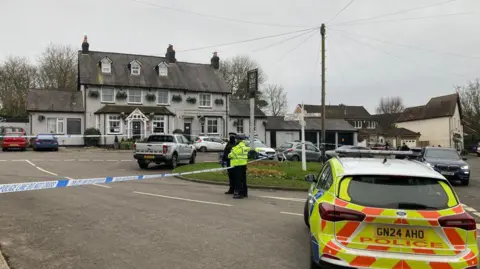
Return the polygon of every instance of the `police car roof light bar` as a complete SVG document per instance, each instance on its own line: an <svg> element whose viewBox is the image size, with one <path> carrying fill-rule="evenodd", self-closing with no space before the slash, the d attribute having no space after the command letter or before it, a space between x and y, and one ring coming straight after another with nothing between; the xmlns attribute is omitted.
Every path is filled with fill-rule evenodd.
<svg viewBox="0 0 480 269"><path fill-rule="evenodd" d="M336 153L345 154L359 154L374 155L389 156L387 155L404 156L409 156L416 157L420 154L412 151L402 151L382 150L367 150L347 149L336 149L335 151Z"/></svg>

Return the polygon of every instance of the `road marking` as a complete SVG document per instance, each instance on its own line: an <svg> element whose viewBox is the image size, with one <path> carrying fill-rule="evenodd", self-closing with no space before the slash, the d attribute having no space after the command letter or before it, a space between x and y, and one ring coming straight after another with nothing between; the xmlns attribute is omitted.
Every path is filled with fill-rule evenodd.
<svg viewBox="0 0 480 269"><path fill-rule="evenodd" d="M133 160L121 160L121 162L131 162Z"/></svg>
<svg viewBox="0 0 480 269"><path fill-rule="evenodd" d="M477 230L480 230L480 224L476 224Z"/></svg>
<svg viewBox="0 0 480 269"><path fill-rule="evenodd" d="M478 217L480 217L480 213L476 212L474 212L472 213Z"/></svg>
<svg viewBox="0 0 480 269"><path fill-rule="evenodd" d="M11 160L14 162L22 162L26 160L24 160Z"/></svg>
<svg viewBox="0 0 480 269"><path fill-rule="evenodd" d="M475 212L477 211L473 208L467 206L463 206L464 209L471 212Z"/></svg>
<svg viewBox="0 0 480 269"><path fill-rule="evenodd" d="M33 166L37 169L45 173L47 173L54 176L58 176L59 175L52 172L46 170L42 168L35 165L35 164L28 160L23 160Z"/></svg>
<svg viewBox="0 0 480 269"><path fill-rule="evenodd" d="M116 162L118 160L107 160L107 162Z"/></svg>
<svg viewBox="0 0 480 269"><path fill-rule="evenodd" d="M63 161L67 162L76 161L73 159L66 159Z"/></svg>
<svg viewBox="0 0 480 269"><path fill-rule="evenodd" d="M112 188L112 187L104 185L93 183L92 185L105 188L110 188L108 189Z"/></svg>
<svg viewBox="0 0 480 269"><path fill-rule="evenodd" d="M279 212L282 214L290 215L299 216L303 216L303 214L296 213L286 212Z"/></svg>
<svg viewBox="0 0 480 269"><path fill-rule="evenodd" d="M0 160L0 162L6 162L8 160Z"/></svg>
<svg viewBox="0 0 480 269"><path fill-rule="evenodd" d="M282 200L291 201L300 202L304 202L307 200L303 198L302 199L296 198L288 198L282 197L266 196L259 196L257 197L264 198L273 199Z"/></svg>
<svg viewBox="0 0 480 269"><path fill-rule="evenodd" d="M91 160L86 159L79 159L78 161L83 162L87 162Z"/></svg>
<svg viewBox="0 0 480 269"><path fill-rule="evenodd" d="M92 160L95 162L103 162L105 160Z"/></svg>
<svg viewBox="0 0 480 269"><path fill-rule="evenodd" d="M230 207L233 205L220 203L206 201L196 200L189 199L177 197L167 196L156 194L149 193L139 192L134 191L134 193L143 195L152 196L170 199L179 200L183 201L199 203L206 204L224 206Z"/></svg>

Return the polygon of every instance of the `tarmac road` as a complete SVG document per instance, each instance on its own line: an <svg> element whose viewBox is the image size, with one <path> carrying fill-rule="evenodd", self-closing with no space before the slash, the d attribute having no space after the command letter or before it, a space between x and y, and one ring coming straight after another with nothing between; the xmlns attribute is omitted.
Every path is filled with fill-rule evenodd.
<svg viewBox="0 0 480 269"><path fill-rule="evenodd" d="M77 269L112 268L173 268L308 268L309 248L309 232L303 223L302 214L306 193L273 191L250 191L248 200L234 200L224 193L225 187L191 183L172 178L140 181L5 194L0 195L1 212L0 217L0 247L11 268L16 269L73 268ZM162 173L169 170L161 166L142 171L132 159L132 153L116 153L80 151L76 152L16 152L0 153L0 183L22 182L64 178L83 178ZM480 158L471 157L470 164L473 170L472 186L456 188L461 200L480 221L480 199L476 199L480 190ZM216 154L209 153L198 156L198 161L216 161Z"/></svg>

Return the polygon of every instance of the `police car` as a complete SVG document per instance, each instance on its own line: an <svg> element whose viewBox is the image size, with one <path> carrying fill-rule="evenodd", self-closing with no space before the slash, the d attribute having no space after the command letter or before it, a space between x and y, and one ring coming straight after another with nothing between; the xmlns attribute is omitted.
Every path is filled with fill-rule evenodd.
<svg viewBox="0 0 480 269"><path fill-rule="evenodd" d="M412 152L360 150L347 150L337 152L347 157L335 157L326 162L319 174L306 176L306 180L312 183L305 206L304 219L310 230L311 262L310 268L362 268L391 269L441 269L445 268L458 269L477 269L479 252L476 240L476 222L464 209L449 182L440 174L421 162L407 159L359 158L350 158L348 154L367 153L377 155L416 155Z"/></svg>

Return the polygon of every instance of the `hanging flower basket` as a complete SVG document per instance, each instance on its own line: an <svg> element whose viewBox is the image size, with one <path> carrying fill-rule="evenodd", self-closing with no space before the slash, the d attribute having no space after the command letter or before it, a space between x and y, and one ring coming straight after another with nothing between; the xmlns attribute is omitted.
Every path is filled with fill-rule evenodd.
<svg viewBox="0 0 480 269"><path fill-rule="evenodd" d="M215 99L215 101L214 101L216 105L223 105L224 101L223 103L223 99Z"/></svg>
<svg viewBox="0 0 480 269"><path fill-rule="evenodd" d="M127 98L128 97L127 93L123 91L120 91L116 93L116 99L123 100Z"/></svg>
<svg viewBox="0 0 480 269"><path fill-rule="evenodd" d="M185 100L188 102L192 104L196 104L197 101L195 97L189 97Z"/></svg>
<svg viewBox="0 0 480 269"><path fill-rule="evenodd" d="M145 97L147 98L145 99L151 102L155 101L156 99L156 95L152 93L147 93Z"/></svg>
<svg viewBox="0 0 480 269"><path fill-rule="evenodd" d="M88 97L94 98L98 98L99 96L100 95L98 90L90 90L88 94L90 96Z"/></svg>
<svg viewBox="0 0 480 269"><path fill-rule="evenodd" d="M173 95L172 97L172 101L175 102L181 102L182 100L182 96L180 95Z"/></svg>

